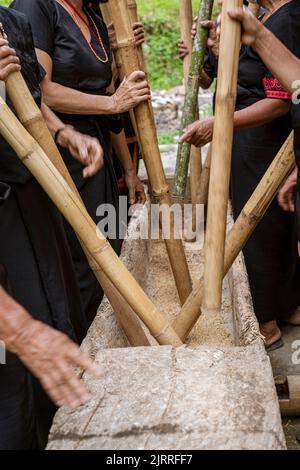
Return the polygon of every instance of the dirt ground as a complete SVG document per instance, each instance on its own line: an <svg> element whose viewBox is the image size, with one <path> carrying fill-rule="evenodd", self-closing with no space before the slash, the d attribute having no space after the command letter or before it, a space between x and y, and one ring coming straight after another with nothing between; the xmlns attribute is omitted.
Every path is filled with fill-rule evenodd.
<svg viewBox="0 0 300 470"><path fill-rule="evenodd" d="M296 439L295 435L298 430L299 435L300 433L300 417L296 418L284 418L283 421L283 428L285 435L288 450L300 450L300 444Z"/></svg>

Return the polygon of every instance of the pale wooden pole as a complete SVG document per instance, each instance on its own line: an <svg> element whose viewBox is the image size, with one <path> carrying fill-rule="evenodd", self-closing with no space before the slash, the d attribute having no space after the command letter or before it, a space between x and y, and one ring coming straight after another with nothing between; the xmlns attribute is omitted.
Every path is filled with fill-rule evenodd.
<svg viewBox="0 0 300 470"><path fill-rule="evenodd" d="M255 190L249 200L244 207L232 228L228 233L226 239L223 277L225 276L236 258L259 223L287 177L295 166L295 158L293 148L293 132L283 145L271 164ZM203 276L196 285L180 313L174 322L173 327L182 340L186 338L201 314L201 306L203 299L204 287Z"/></svg>
<svg viewBox="0 0 300 470"><path fill-rule="evenodd" d="M17 154L20 159L37 180L72 227L97 265L101 267L105 274L149 329L154 338L161 344L182 345L181 341L172 328L156 308L152 301L148 298L139 285L116 254L102 234L98 231L95 224L87 212L83 204L72 190L41 148L18 120L2 99L0 99L0 133Z"/></svg>
<svg viewBox="0 0 300 470"><path fill-rule="evenodd" d="M171 201L169 193L169 188L166 179L159 150L155 126L151 109L151 104L148 102L143 102L134 109L143 156L154 199L157 203L170 205ZM126 77L133 72L139 70L139 62L127 1L125 0L114 0L109 2L110 10L114 25L123 65ZM174 225L174 213L171 214L170 238L164 233L164 238L180 301L184 303L191 291L192 287L191 279L186 259L182 241L176 233Z"/></svg>
<svg viewBox="0 0 300 470"><path fill-rule="evenodd" d="M255 17L258 17L260 8L260 5L257 3L249 3L248 6L248 8Z"/></svg>
<svg viewBox="0 0 300 470"><path fill-rule="evenodd" d="M204 286L204 308L208 311L220 312L222 296L222 286L224 267L224 257L225 235L229 188L233 132L233 121L235 106L240 45L241 27L239 23L231 19L227 13L230 8L242 7L243 0L224 0L222 8L222 27L220 41L220 50L218 68L218 83L216 95L216 103L212 149L212 157L210 177L207 220L206 242L205 247Z"/></svg>
<svg viewBox="0 0 300 470"><path fill-rule="evenodd" d="M140 22L139 21L137 6L136 1L134 0L127 0L128 8L131 21L132 25L134 23ZM144 71L147 75L147 69L144 56L143 50L143 46L140 44L137 48L138 56L139 60L140 70Z"/></svg>
<svg viewBox="0 0 300 470"><path fill-rule="evenodd" d="M209 145L206 157L203 165L199 183L197 190L196 199L196 204L201 204L206 206L207 204L208 199L209 181L210 177L211 155L211 144L209 144Z"/></svg>
<svg viewBox="0 0 300 470"><path fill-rule="evenodd" d="M81 200L80 196L56 145L46 124L39 108L36 104L20 72L10 74L7 80L6 85L7 92L15 108L20 121L27 130L49 156L49 158L67 182L76 196ZM85 253L97 279L101 285L115 312L129 341L132 346L145 346L150 344L139 321L131 307L122 297L97 264L93 261L83 244L83 249Z"/></svg>
<svg viewBox="0 0 300 470"><path fill-rule="evenodd" d="M179 6L181 38L189 50L189 54L184 58L183 63L185 87L187 85L191 61L192 47L192 42L191 31L193 23L193 17L192 4L191 0L180 0ZM193 209L192 224L192 228L195 233L196 230L196 215L197 193L199 187L202 167L201 160L201 150L192 145L191 147L190 160L190 182L191 198ZM195 119L199 119L199 110L196 111Z"/></svg>

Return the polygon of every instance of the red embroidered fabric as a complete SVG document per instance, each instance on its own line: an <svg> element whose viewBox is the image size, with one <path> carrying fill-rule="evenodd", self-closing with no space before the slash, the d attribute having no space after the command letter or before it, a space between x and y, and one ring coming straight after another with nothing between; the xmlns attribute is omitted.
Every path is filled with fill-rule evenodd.
<svg viewBox="0 0 300 470"><path fill-rule="evenodd" d="M286 99L288 100L292 98L288 92L284 90L280 82L275 78L269 78L265 77L264 79L263 77L263 83L265 94L267 98L273 98Z"/></svg>

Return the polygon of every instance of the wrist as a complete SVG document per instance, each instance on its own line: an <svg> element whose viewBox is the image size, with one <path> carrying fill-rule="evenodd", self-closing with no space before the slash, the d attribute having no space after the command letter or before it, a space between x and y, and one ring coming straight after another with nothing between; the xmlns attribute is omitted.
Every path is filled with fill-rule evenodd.
<svg viewBox="0 0 300 470"><path fill-rule="evenodd" d="M127 165L125 169L124 167L124 171L125 175L134 175L136 174L135 167L134 169L133 165L129 166L127 168Z"/></svg>
<svg viewBox="0 0 300 470"><path fill-rule="evenodd" d="M70 140L70 136L74 131L74 127L69 125L64 125L56 131L54 138L55 142L62 147L67 147Z"/></svg>
<svg viewBox="0 0 300 470"><path fill-rule="evenodd" d="M265 47L268 36L269 31L264 27L262 23L258 22L257 27L257 29L252 46L257 52L263 48L264 47Z"/></svg>
<svg viewBox="0 0 300 470"><path fill-rule="evenodd" d="M27 332L30 326L34 321L25 309L12 299L5 293L1 293L1 308L0 312L1 326L0 336L6 345L7 348L12 352L18 354L22 348L22 341L20 341L20 337L26 332Z"/></svg>
<svg viewBox="0 0 300 470"><path fill-rule="evenodd" d="M109 97L108 96L109 102L109 107L108 105L109 113L110 114L119 114L120 110L118 104L117 99L115 95L116 94L114 94Z"/></svg>

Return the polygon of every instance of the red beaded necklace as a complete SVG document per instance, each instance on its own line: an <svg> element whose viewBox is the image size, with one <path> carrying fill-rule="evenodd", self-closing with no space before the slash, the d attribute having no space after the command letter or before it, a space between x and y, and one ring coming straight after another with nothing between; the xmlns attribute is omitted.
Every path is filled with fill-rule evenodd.
<svg viewBox="0 0 300 470"><path fill-rule="evenodd" d="M78 27L82 34L86 42L93 53L98 60L103 63L107 63L109 59L107 52L103 44L99 30L95 22L86 9L85 12L92 23L95 29L95 32L93 29L81 14L72 3L68 0L63 0L65 7ZM104 59L101 58L97 53L86 35L81 26L77 18L77 17L84 23L89 30L91 34L99 45L104 53Z"/></svg>

